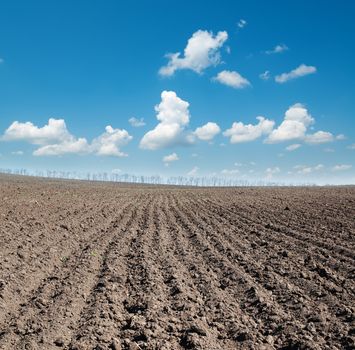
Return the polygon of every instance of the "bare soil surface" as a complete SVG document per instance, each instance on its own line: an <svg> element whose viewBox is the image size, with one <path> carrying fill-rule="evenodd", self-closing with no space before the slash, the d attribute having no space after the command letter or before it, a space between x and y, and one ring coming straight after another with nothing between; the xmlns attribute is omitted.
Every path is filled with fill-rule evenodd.
<svg viewBox="0 0 355 350"><path fill-rule="evenodd" d="M0 180L0 349L65 349L69 350L104 349L209 349L355 349L355 187L321 188L252 188L202 189L46 180L1 175Z"/></svg>

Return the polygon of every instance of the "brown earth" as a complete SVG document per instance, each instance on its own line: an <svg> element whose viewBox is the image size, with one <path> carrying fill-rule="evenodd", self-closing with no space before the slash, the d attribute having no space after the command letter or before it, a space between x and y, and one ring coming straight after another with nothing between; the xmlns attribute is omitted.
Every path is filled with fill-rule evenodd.
<svg viewBox="0 0 355 350"><path fill-rule="evenodd" d="M261 188L199 189L45 180L0 176L0 349L210 349L355 349L355 187L323 188Z"/></svg>

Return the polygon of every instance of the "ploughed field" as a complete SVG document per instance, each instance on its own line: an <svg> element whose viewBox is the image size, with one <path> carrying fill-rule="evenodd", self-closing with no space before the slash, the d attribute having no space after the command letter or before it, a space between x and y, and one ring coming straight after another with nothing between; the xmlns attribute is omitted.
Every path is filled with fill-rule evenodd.
<svg viewBox="0 0 355 350"><path fill-rule="evenodd" d="M0 349L209 349L355 349L355 187L323 188L246 188L204 189L48 180L20 177L0 176Z"/></svg>

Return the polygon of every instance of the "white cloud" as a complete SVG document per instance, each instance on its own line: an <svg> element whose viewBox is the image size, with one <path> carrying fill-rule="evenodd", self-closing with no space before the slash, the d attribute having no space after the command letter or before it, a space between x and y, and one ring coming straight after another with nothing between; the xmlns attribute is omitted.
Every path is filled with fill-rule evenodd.
<svg viewBox="0 0 355 350"><path fill-rule="evenodd" d="M163 76L172 76L178 69L190 69L200 74L202 71L210 66L215 66L219 64L221 60L219 50L228 38L227 32L221 31L215 35L211 32L201 30L197 30L188 41L187 45L184 50L184 55L182 58L180 52L168 54L169 61L167 65L162 67L159 71L159 74Z"/></svg>
<svg viewBox="0 0 355 350"><path fill-rule="evenodd" d="M260 137L265 134L269 134L272 130L274 125L274 121L266 119L261 116L255 118L260 122L256 125L248 124L244 124L241 122L234 122L231 128L226 130L223 135L230 138L230 143L234 144L235 143L247 142L252 141Z"/></svg>
<svg viewBox="0 0 355 350"><path fill-rule="evenodd" d="M307 109L301 104L298 103L288 108L290 109L286 111L284 119L278 128L275 129L271 132L266 141L268 143L273 143L291 140L298 139L303 139L307 130L307 127L313 123L314 123L313 117L309 114Z"/></svg>
<svg viewBox="0 0 355 350"><path fill-rule="evenodd" d="M116 169L112 169L111 172L113 174L117 174L117 175L122 173L122 170L117 168Z"/></svg>
<svg viewBox="0 0 355 350"><path fill-rule="evenodd" d="M267 70L266 71L260 74L259 77L260 79L265 80L265 81L270 79L270 72L271 71Z"/></svg>
<svg viewBox="0 0 355 350"><path fill-rule="evenodd" d="M80 138L78 139L74 139L66 141L66 140L61 143L46 145L42 146L33 152L33 155L38 156L58 156L66 154L84 154L90 152L90 148L88 143L85 138Z"/></svg>
<svg viewBox="0 0 355 350"><path fill-rule="evenodd" d="M323 131L318 131L313 134L306 135L304 141L310 144L320 144L324 143L333 142L335 139L332 133Z"/></svg>
<svg viewBox="0 0 355 350"><path fill-rule="evenodd" d="M333 153L336 151L332 148L325 148L323 151L327 153Z"/></svg>
<svg viewBox="0 0 355 350"><path fill-rule="evenodd" d="M288 151L293 151L301 147L301 144L293 144L286 147L287 152Z"/></svg>
<svg viewBox="0 0 355 350"><path fill-rule="evenodd" d="M323 131L319 131L312 134L306 135L305 138L305 142L306 142L310 144L319 144L332 142L337 140L338 141L346 139L346 137L342 134L335 136L332 133Z"/></svg>
<svg viewBox="0 0 355 350"><path fill-rule="evenodd" d="M196 166L194 166L187 174L187 176L196 176L198 172L199 168Z"/></svg>
<svg viewBox="0 0 355 350"><path fill-rule="evenodd" d="M296 103L286 111L284 119L278 127L272 131L265 141L267 143L275 143L293 140L301 140L309 144L320 144L332 142L336 140L342 140L346 137L342 134L335 136L331 132L324 131L318 131L311 134L307 134L308 129L315 121L308 111L306 107L300 103Z"/></svg>
<svg viewBox="0 0 355 350"><path fill-rule="evenodd" d="M140 141L140 148L144 149L155 150L163 148L173 147L179 145L185 145L194 143L197 137L202 140L211 140L219 131L219 126L215 123L209 122L203 126L198 128L193 132L187 129L190 120L189 103L178 97L174 91L163 91L161 95L161 101L159 105L155 106L156 116L159 122L154 129L147 132Z"/></svg>
<svg viewBox="0 0 355 350"><path fill-rule="evenodd" d="M127 144L132 138L129 134L125 129L113 129L111 125L105 127L105 132L98 137L94 139L91 146L95 154L105 156L114 156L121 157L128 155L120 150L120 147Z"/></svg>
<svg viewBox="0 0 355 350"><path fill-rule="evenodd" d="M140 143L140 147L143 149L147 149L154 150L163 148L177 146L175 145L186 143L182 135L184 128L180 125L176 123L168 124L164 123L160 123L152 130L147 132L143 137Z"/></svg>
<svg viewBox="0 0 355 350"><path fill-rule="evenodd" d="M2 140L7 141L23 141L38 145L43 145L55 142L61 142L68 141L72 140L73 136L69 133L66 127L65 121L62 119L58 119L50 118L47 125L40 127L35 126L33 123L29 122L22 123L17 121L13 122L5 131Z"/></svg>
<svg viewBox="0 0 355 350"><path fill-rule="evenodd" d="M247 21L243 19L240 19L238 23L237 22L237 26L240 28L244 28L247 24Z"/></svg>
<svg viewBox="0 0 355 350"><path fill-rule="evenodd" d="M350 145L347 147L347 148L351 150L355 150L355 143Z"/></svg>
<svg viewBox="0 0 355 350"><path fill-rule="evenodd" d="M155 109L159 123L154 129L147 132L140 141L140 148L154 150L167 147L171 147L180 144L188 143L190 141L185 134L184 131L189 122L190 117L189 112L189 103L178 97L174 91L163 91L161 94L161 101L159 105L155 106Z"/></svg>
<svg viewBox="0 0 355 350"><path fill-rule="evenodd" d="M352 165L346 164L342 164L340 165L335 165L332 169L332 171L343 171L348 170L352 168Z"/></svg>
<svg viewBox="0 0 355 350"><path fill-rule="evenodd" d="M280 53L288 50L289 48L284 44L278 44L280 45L276 45L273 49L265 51L265 53L269 55L272 54Z"/></svg>
<svg viewBox="0 0 355 350"><path fill-rule="evenodd" d="M90 145L85 138L77 138L68 131L64 120L51 118L46 126L39 127L30 122L21 123L16 121L11 124L5 131L2 140L7 141L22 141L41 146L32 153L36 156L55 156L67 154L82 154L93 153L99 155L105 155L124 156L125 154L119 150L119 146L124 145L132 139L126 130L114 129L110 126L106 126L106 132L101 135L93 141Z"/></svg>
<svg viewBox="0 0 355 350"><path fill-rule="evenodd" d="M200 127L197 128L194 132L194 133L200 140L209 141L213 139L219 132L220 134L220 128L217 124L212 122L209 122L204 125Z"/></svg>
<svg viewBox="0 0 355 350"><path fill-rule="evenodd" d="M23 151L19 150L20 151L14 151L10 153L13 155L21 156L25 153Z"/></svg>
<svg viewBox="0 0 355 350"><path fill-rule="evenodd" d="M144 118L140 118L140 119L133 117L132 117L128 120L131 125L131 126L136 127L141 127L146 125L145 121L144 123Z"/></svg>
<svg viewBox="0 0 355 350"><path fill-rule="evenodd" d="M283 73L280 75L275 76L275 81L279 83L284 83L290 80L307 75L315 73L317 71L316 67L312 66L308 66L304 64L301 64L300 66L293 70L287 73Z"/></svg>
<svg viewBox="0 0 355 350"><path fill-rule="evenodd" d="M154 108L157 113L157 119L162 123L171 124L176 123L180 125L187 125L189 122L189 113L188 109L189 107L189 103L179 98L174 91L163 91L161 95L162 102Z"/></svg>
<svg viewBox="0 0 355 350"><path fill-rule="evenodd" d="M270 179L276 174L280 173L281 171L279 167L272 167L274 168L268 167L270 168L267 168L265 172L266 174L266 178Z"/></svg>
<svg viewBox="0 0 355 350"><path fill-rule="evenodd" d="M61 155L67 153L85 153L89 151L89 146L86 139L82 138L77 139L68 132L64 119L59 119L49 118L47 126L39 127L30 122L23 123L16 121L11 124L5 131L2 140L7 141L22 141L41 146L33 152L33 155L39 156L48 155Z"/></svg>
<svg viewBox="0 0 355 350"><path fill-rule="evenodd" d="M219 72L216 77L212 78L213 81L216 81L222 84L232 87L236 89L241 89L251 85L249 81L245 78L241 76L238 72L234 71L222 70L224 71Z"/></svg>
<svg viewBox="0 0 355 350"><path fill-rule="evenodd" d="M300 165L297 165L293 168L298 171L297 172L298 174L302 174L304 175L312 173L316 171L320 171L320 170L324 169L324 165L323 164L319 164L313 167L311 166Z"/></svg>
<svg viewBox="0 0 355 350"><path fill-rule="evenodd" d="M168 163L173 162L179 160L179 158L177 154L175 153L173 153L169 155L163 157L163 161L164 163Z"/></svg>

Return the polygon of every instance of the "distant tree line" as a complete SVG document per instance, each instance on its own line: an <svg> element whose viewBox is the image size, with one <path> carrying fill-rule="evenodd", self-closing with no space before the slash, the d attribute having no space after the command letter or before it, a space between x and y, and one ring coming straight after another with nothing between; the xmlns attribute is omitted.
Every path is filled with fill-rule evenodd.
<svg viewBox="0 0 355 350"><path fill-rule="evenodd" d="M158 175L147 176L115 173L103 172L84 172L48 170L44 171L29 171L26 169L6 169L0 168L0 173L27 176L33 176L46 178L65 179L77 180L98 181L129 183L143 184L166 185L186 186L205 187L237 187L260 186L313 186L316 184L310 183L285 183L260 180L248 180L224 177L208 176L203 177L189 176L177 176L165 177Z"/></svg>

